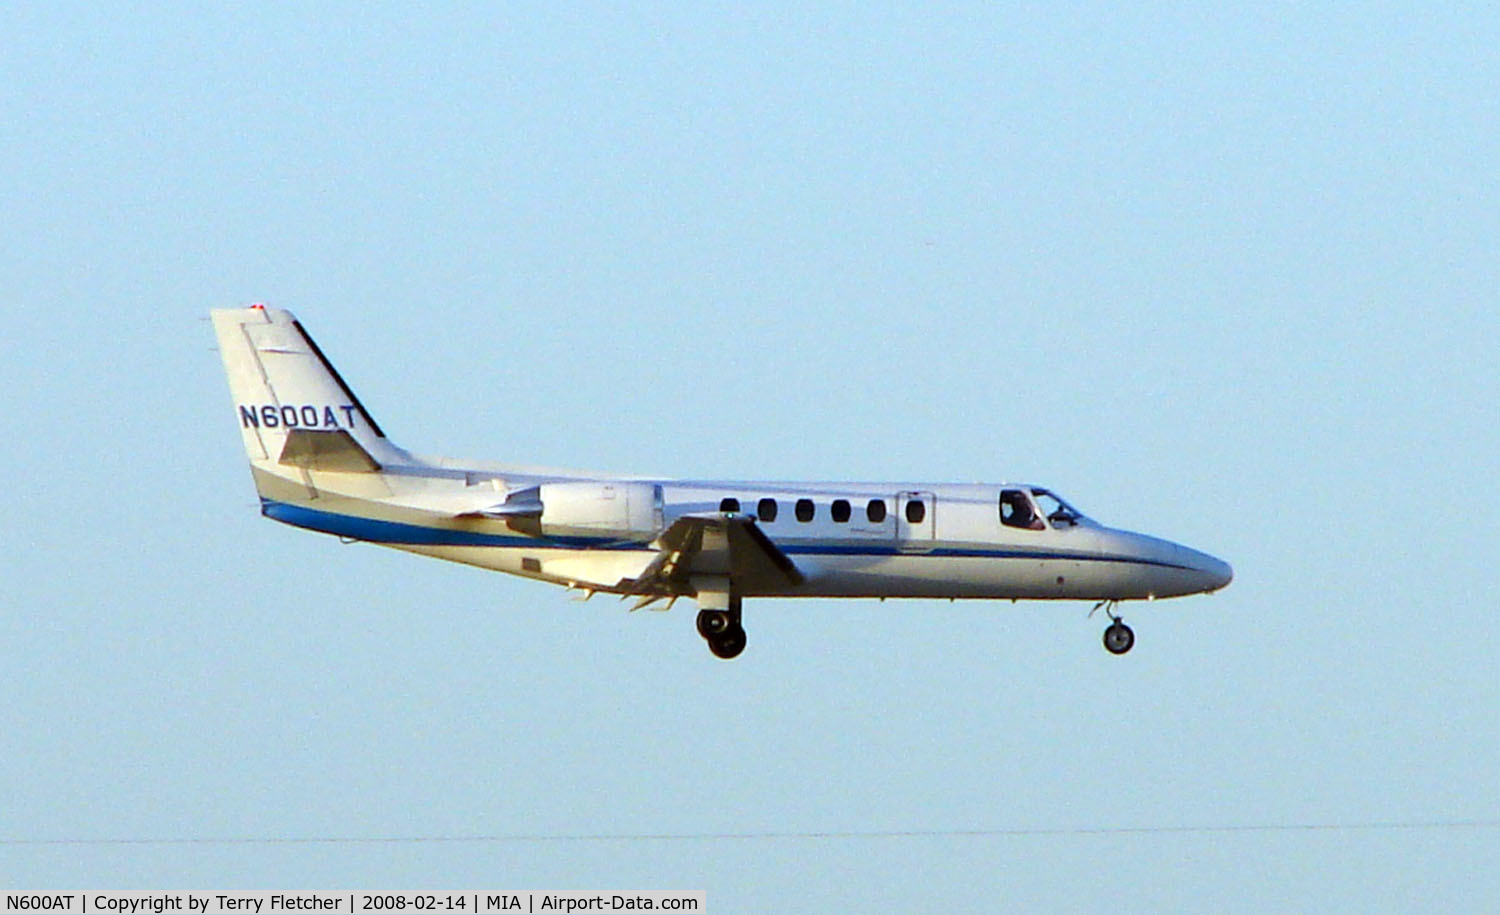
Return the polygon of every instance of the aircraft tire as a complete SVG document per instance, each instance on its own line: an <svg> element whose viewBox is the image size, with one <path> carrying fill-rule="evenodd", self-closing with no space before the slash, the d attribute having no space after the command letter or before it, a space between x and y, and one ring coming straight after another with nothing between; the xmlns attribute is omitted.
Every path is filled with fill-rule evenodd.
<svg viewBox="0 0 1500 915"><path fill-rule="evenodd" d="M1133 646L1135 638L1132 630L1122 622L1116 621L1104 630L1103 643L1109 653L1117 655L1122 655L1130 651Z"/></svg>
<svg viewBox="0 0 1500 915"><path fill-rule="evenodd" d="M711 652L717 657L723 659L731 659L740 655L746 646L747 637L743 627L733 627L718 635L708 638L708 642Z"/></svg>
<svg viewBox="0 0 1500 915"><path fill-rule="evenodd" d="M728 611L721 610L703 610L698 613L696 625L698 633L704 638L711 641L725 634L734 628L732 619Z"/></svg>

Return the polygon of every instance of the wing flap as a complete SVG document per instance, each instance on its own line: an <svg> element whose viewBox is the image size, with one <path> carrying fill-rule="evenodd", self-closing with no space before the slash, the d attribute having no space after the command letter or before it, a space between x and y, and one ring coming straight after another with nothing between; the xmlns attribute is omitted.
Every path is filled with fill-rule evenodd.
<svg viewBox="0 0 1500 915"><path fill-rule="evenodd" d="M651 594L673 594L692 593L689 576L726 575L735 589L752 593L762 590L776 590L800 584L806 579L794 562L767 537L751 516L737 513L705 513L681 516L657 538L658 554L638 578L628 584L630 593Z"/></svg>

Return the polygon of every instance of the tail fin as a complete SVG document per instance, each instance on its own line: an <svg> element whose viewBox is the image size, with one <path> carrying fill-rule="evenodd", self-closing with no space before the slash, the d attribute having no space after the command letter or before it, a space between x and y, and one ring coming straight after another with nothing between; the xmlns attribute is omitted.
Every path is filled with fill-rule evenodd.
<svg viewBox="0 0 1500 915"><path fill-rule="evenodd" d="M409 460L409 456L390 442L327 358L290 312L258 305L239 309L216 309L211 312L244 443L261 496L282 497L286 489L280 482L294 480L307 487L309 497L317 498L311 472L376 473L384 466Z"/></svg>

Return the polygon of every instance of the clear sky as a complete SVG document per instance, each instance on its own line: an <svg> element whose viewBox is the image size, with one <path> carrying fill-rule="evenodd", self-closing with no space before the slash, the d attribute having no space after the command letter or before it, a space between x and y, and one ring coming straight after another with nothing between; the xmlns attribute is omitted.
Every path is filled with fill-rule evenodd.
<svg viewBox="0 0 1500 915"><path fill-rule="evenodd" d="M0 416L9 446L0 452L0 882L13 889L706 889L712 911L1470 909L1494 905L1500 829L1092 833L1068 830L1500 820L1496 469L1500 263L1500 17L1492 4L922 4L440 5L436 10L353 4L8 4L0 12ZM692 609L630 614L611 598L580 605L550 587L289 529L260 519L205 311L260 300L296 310L395 441L423 452L686 476L1041 481L1102 521L1175 539L1231 560L1238 579L1222 594L1126 609L1139 641L1129 657L1107 656L1086 604L749 601L745 656L716 662L693 631ZM894 832L1057 829L1038 835L337 844L35 845L31 840Z"/></svg>

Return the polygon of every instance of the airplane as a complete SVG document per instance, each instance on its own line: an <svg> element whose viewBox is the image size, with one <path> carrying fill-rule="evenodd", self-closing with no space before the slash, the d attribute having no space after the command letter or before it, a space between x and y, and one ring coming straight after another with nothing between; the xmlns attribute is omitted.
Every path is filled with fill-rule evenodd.
<svg viewBox="0 0 1500 915"><path fill-rule="evenodd" d="M697 602L697 631L716 658L736 658L746 647L742 600L765 597L1089 600L1109 617L1103 646L1115 656L1130 651L1136 638L1117 611L1120 602L1209 593L1229 585L1234 573L1227 562L1177 543L1101 525L1046 487L1023 483L978 484L915 482L780 482L662 479L419 456L394 445L296 317L287 311L259 304L210 311L263 516L285 524L564 586L585 596L604 592L635 600L633 608L669 609L682 596Z"/></svg>

